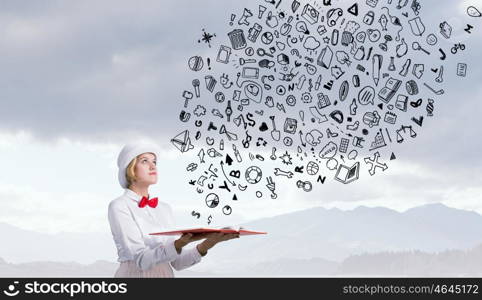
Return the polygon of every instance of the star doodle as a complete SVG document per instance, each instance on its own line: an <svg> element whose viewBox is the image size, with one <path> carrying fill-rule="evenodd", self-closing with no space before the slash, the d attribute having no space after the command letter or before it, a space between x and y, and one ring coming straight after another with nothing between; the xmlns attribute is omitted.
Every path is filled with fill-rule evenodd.
<svg viewBox="0 0 482 300"><path fill-rule="evenodd" d="M202 37L199 41L198 39L198 43L201 43L201 41L207 44L208 44L209 48L211 48L211 42L214 37L216 37L216 34L211 34L206 32L204 28L203 31Z"/></svg>

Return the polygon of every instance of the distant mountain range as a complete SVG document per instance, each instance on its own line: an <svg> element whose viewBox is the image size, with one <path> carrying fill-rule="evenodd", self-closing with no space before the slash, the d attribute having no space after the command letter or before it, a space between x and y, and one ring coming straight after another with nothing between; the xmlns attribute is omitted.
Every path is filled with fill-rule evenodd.
<svg viewBox="0 0 482 300"><path fill-rule="evenodd" d="M227 271L218 273L194 271L187 269L180 272L174 271L176 277L310 277L401 277L482 277L482 243L478 247L468 250L450 250L438 253L429 253L418 251L396 252L383 252L350 256L340 263L326 260L321 258L303 259L296 259L284 258L252 265L246 265L236 271ZM92 264L84 265L76 263L54 262L37 262L17 264L9 264L0 258L0 277L81 277L112 278L118 266L115 262L99 261Z"/></svg>
<svg viewBox="0 0 482 300"><path fill-rule="evenodd" d="M419 251L414 251L397 253L387 252L352 256L344 260L340 265L335 274L341 274L349 276L376 276L380 275L384 276L439 277L443 276L448 277L482 277L482 244L472 249L466 250L451 250L432 254Z"/></svg>
<svg viewBox="0 0 482 300"><path fill-rule="evenodd" d="M97 261L91 264L81 264L73 262L59 262L41 261L26 263L15 264L9 263L0 258L0 277L41 277L39 278L52 277L61 278L66 277L70 278L75 277L90 278L88 277L102 278L112 278L114 275L118 267L117 263L106 261ZM212 277L216 275L210 273L201 273L193 272L189 270L185 270L176 277Z"/></svg>
<svg viewBox="0 0 482 300"><path fill-rule="evenodd" d="M233 261L233 256L242 265L255 262L259 263L287 258L308 260L314 258L321 258L331 261L340 262L351 255L389 251L403 251L418 250L430 253L453 249L470 249L482 243L482 216L474 212L455 209L439 204L432 204L411 209L402 213L390 209L361 207L348 211L336 209L315 208L242 224L244 228L267 231L267 236L250 236L213 247L211 257L206 258L206 264L195 266L196 269L204 267L222 269L222 262Z"/></svg>
<svg viewBox="0 0 482 300"><path fill-rule="evenodd" d="M70 233L48 234L25 230L0 222L0 234L3 242L0 248L0 257L4 258L7 262L19 263L39 261L74 262L86 264L92 263L98 260L115 261L117 253L110 233Z"/></svg>
<svg viewBox="0 0 482 300"><path fill-rule="evenodd" d="M259 220L240 225L248 229L267 231L266 236L249 236L217 245L201 263L178 275L208 276L214 274L265 274L302 274L310 276L371 272L382 271L375 268L363 268L363 263L356 263L358 256L364 262L371 254L384 255L396 255L392 258L396 263L398 254L410 257L409 253L434 253L455 250L475 249L476 254L482 250L477 248L482 242L482 216L474 212L455 209L439 204L432 204L411 209L402 213L390 209L361 207L347 211L336 209L314 208ZM117 268L115 248L110 233L87 234L67 233L52 235L23 230L0 222L0 234L6 242L0 248L0 255L7 263L0 263L0 276L11 276L28 268L67 274L69 269L80 276L107 274L113 274ZM480 255L471 257L475 265L481 261ZM41 265L56 265L52 270Z"/></svg>
<svg viewBox="0 0 482 300"><path fill-rule="evenodd" d="M482 277L482 243L479 246L469 250L449 250L437 253L430 253L418 251L390 252L383 252L350 256L340 263L317 258L307 259L279 259L272 261L260 263L253 266L247 266L235 273L225 273L220 276L233 277L363 277L374 277L378 276L389 277Z"/></svg>

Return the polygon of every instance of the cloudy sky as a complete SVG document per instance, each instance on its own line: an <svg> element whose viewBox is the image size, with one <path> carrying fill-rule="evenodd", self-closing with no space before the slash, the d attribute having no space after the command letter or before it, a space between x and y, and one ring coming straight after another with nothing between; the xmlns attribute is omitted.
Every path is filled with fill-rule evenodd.
<svg viewBox="0 0 482 300"><path fill-rule="evenodd" d="M197 43L203 30L220 33L218 39L223 40L231 12L239 13L243 8L239 1L228 0L182 1L88 1L34 1L24 2L3 0L0 4L0 153L3 170L0 174L0 221L23 228L44 232L73 231L108 231L107 204L122 193L116 178L116 158L123 144L134 139L147 139L159 143L164 151L160 160L160 183L151 191L173 206L181 224L193 221L189 214L203 201L194 191L186 189L184 169L191 157L181 155L168 141L179 132L178 113L183 101L179 94L192 79L187 72L187 58L195 54L214 54L206 45ZM455 39L467 44L467 49L454 62L468 62L468 76L463 79L455 75L454 63L448 68L444 87L446 94L437 101L436 116L426 124L415 141L398 146L397 159L383 175L359 180L356 184L344 186L332 181L310 194L302 194L294 185L279 185L279 199L244 199L229 218L220 218L218 224L234 223L319 206L349 209L360 205L389 207L400 211L428 203L440 202L452 207L482 212L482 169L480 129L482 61L481 42L482 18L469 18L465 11L468 5L477 5L479 1L423 0L424 21L433 29L445 19L455 27ZM476 28L471 35L461 33L468 22ZM242 1L246 5L257 6L259 1Z"/></svg>

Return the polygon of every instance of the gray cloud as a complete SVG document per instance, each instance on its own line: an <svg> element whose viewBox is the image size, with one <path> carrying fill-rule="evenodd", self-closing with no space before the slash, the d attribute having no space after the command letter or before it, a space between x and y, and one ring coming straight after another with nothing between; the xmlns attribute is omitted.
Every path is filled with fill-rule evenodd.
<svg viewBox="0 0 482 300"><path fill-rule="evenodd" d="M238 1L144 1L140 4L129 1L83 1L79 2L51 1L26 5L15 1L2 1L0 28L3 33L0 39L1 56L0 95L5 108L0 110L0 126L7 130L30 130L39 140L48 141L61 137L98 142L112 141L119 142L140 134L157 138L166 147L168 137L176 133L180 125L177 118L182 98L180 94L191 79L187 74L186 59L195 53L215 51L197 43L202 28L220 33L219 40L225 40L226 25L231 11L239 12L243 6ZM468 45L467 51L451 58L444 88L448 94L437 99L436 116L426 122L417 139L396 148L400 159L445 171L480 168L482 162L476 150L482 147L479 137L479 115L482 109L479 97L482 93L478 82L481 77L480 58L481 36L461 34L455 36ZM425 19L428 30L436 31L442 15L458 26L481 21L467 17L457 1L423 1ZM469 77L463 80L457 77L453 68L459 60L469 63ZM244 1L244 5L257 5L257 1ZM431 67L438 67L439 61L433 61ZM425 93L423 99L433 96ZM446 42L443 47L451 47ZM446 12L458 12L450 15Z"/></svg>
<svg viewBox="0 0 482 300"><path fill-rule="evenodd" d="M6 2L2 27L5 34L0 46L5 54L0 59L4 71L0 76L1 95L9 109L1 112L1 126L9 130L26 129L41 139L64 137L102 141L107 137L122 139L122 135L129 132L161 137L173 127L178 126L174 114L180 103L181 82L185 77L185 62L189 54L193 52L203 24L210 25L208 20L215 20L220 10L218 1L190 2L160 1L143 1L141 6L128 1L82 2L71 2L48 1L43 5L25 10L23 6L13 2Z"/></svg>

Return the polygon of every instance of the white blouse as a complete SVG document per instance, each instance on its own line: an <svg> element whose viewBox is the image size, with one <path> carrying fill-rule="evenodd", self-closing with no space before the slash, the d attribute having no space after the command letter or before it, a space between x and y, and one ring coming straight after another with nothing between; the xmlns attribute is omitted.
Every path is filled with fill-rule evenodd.
<svg viewBox="0 0 482 300"><path fill-rule="evenodd" d="M171 207L166 203L159 201L157 208L152 208L148 206L141 208L137 205L143 197L129 189L125 189L125 194L111 201L108 210L108 217L113 237L118 253L118 262L133 261L141 269L145 271L158 264L164 264L170 273L172 273L172 267L178 271L184 269L200 262L202 257L196 247L189 249L183 248L180 255L176 250L173 242L178 238L166 236L154 236L148 234L174 229L173 215Z"/></svg>

